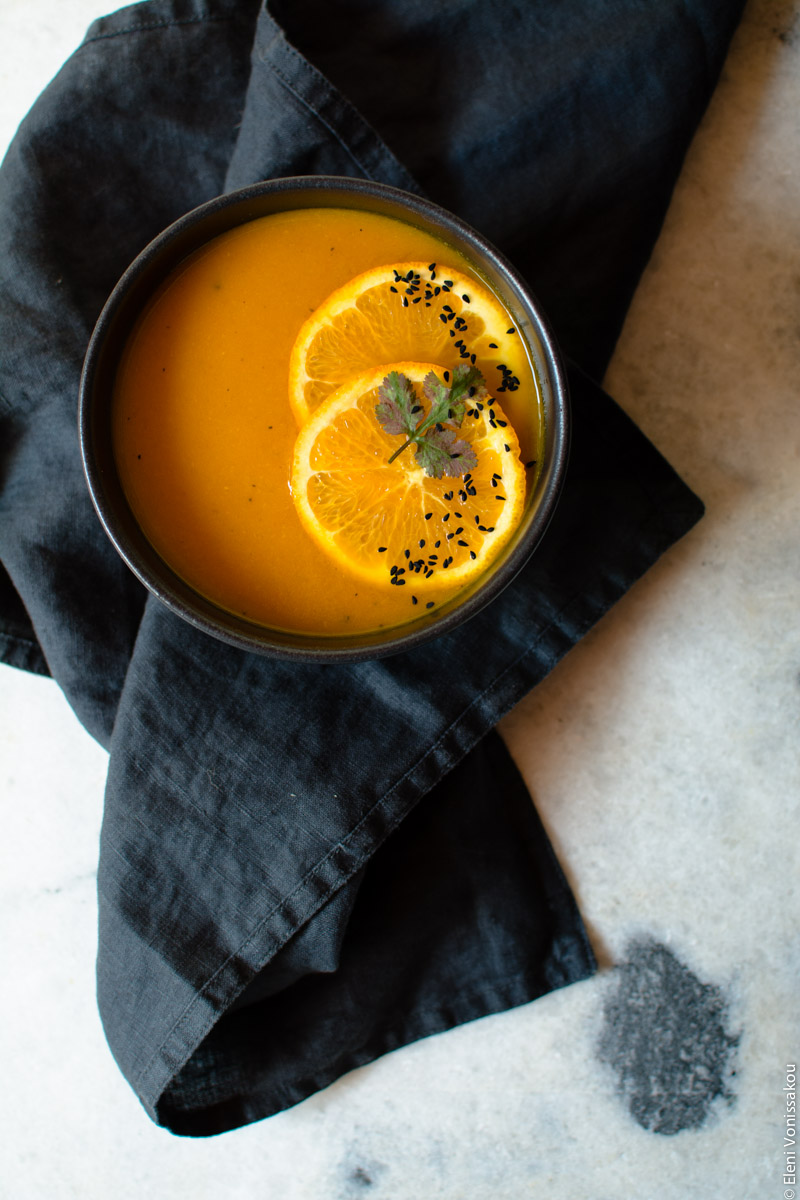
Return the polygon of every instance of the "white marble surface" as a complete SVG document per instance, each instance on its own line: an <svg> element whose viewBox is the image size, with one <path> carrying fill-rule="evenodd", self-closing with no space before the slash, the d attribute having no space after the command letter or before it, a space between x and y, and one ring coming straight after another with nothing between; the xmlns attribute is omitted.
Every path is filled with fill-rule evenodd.
<svg viewBox="0 0 800 1200"><path fill-rule="evenodd" d="M110 1059L94 1002L95 866L106 762L52 683L0 667L0 905L5 985L0 991L0 1194L19 1200L185 1198L328 1200L367 1195L383 1200L716 1200L794 1200L784 1181L785 1067L800 1056L796 1006L800 944L797 931L800 667L800 0L752 0L737 34L717 92L689 155L665 225L607 378L607 387L707 502L706 519L667 555L503 725L581 904L603 967L598 977L522 1008L416 1044L362 1069L283 1115L208 1141L182 1141L152 1126ZM96 0L4 0L0 9L0 146L99 11ZM634 1067L626 1010L651 1034L663 1075L676 1044L687 1048L697 1125L670 1136L652 1131L653 1081L620 1077L598 1052ZM663 1095L662 1113L675 1115L674 1096Z"/></svg>

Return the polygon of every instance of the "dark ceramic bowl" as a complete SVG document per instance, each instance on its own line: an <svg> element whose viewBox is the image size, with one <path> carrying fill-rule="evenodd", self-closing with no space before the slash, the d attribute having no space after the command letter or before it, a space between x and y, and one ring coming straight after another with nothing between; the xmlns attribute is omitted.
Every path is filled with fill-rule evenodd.
<svg viewBox="0 0 800 1200"><path fill-rule="evenodd" d="M533 553L553 513L565 473L568 450L568 396L565 374L554 339L538 304L509 263L483 237L450 213L420 198L386 186L356 179L318 176L279 179L260 183L211 201L185 215L148 245L124 274L105 305L88 346L80 387L79 428L84 469L91 497L105 531L124 561L147 588L176 614L211 635L246 650L299 661L345 662L378 657L408 649L457 627L497 597ZM545 421L544 460L523 520L511 540L480 580L427 617L379 632L336 636L305 635L268 627L224 610L194 590L157 554L139 527L121 487L112 450L110 411L116 370L125 341L148 300L174 267L209 240L249 220L285 210L312 207L341 207L368 210L406 221L454 246L476 267L507 307L526 343L540 389Z"/></svg>

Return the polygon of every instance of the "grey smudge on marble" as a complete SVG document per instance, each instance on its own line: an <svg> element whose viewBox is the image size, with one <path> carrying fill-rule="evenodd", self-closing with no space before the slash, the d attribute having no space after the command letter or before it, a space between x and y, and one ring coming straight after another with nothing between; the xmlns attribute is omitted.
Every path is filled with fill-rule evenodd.
<svg viewBox="0 0 800 1200"><path fill-rule="evenodd" d="M358 1166L351 1172L350 1180L359 1187L365 1188L373 1186L373 1179L365 1168Z"/></svg>
<svg viewBox="0 0 800 1200"><path fill-rule="evenodd" d="M343 1194L348 1199L374 1194L373 1190L379 1179L386 1171L386 1164L374 1159L368 1159L363 1156L352 1157L345 1167L346 1182Z"/></svg>
<svg viewBox="0 0 800 1200"><path fill-rule="evenodd" d="M616 983L604 1004L601 1034L596 1048L599 1059L610 1066L616 1075L617 1089L633 1117L645 1130L671 1136L687 1129L697 1129L705 1123L716 1100L732 1103L735 1098L731 1087L734 1055L741 1035L728 1032L728 1004L720 988L703 982L662 943L648 939L634 942L628 948L626 961L616 969Z"/></svg>

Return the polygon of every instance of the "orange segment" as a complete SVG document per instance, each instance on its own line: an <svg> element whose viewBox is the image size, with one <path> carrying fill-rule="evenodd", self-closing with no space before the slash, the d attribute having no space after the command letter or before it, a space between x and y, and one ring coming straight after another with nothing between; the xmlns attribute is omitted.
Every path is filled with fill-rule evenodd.
<svg viewBox="0 0 800 1200"><path fill-rule="evenodd" d="M403 374L412 382L423 406L422 380L432 370L443 380L444 368L429 363L399 362L370 369L334 392L315 411L297 436L292 473L292 494L302 525L319 546L342 567L377 584L402 586L413 581L414 592L453 591L478 577L507 543L523 514L527 484L517 438L498 405L487 396L480 409L471 403L458 436L470 441L477 455L477 468L463 477L436 479L425 474L415 463L413 443L390 464L388 460L404 441L404 436L386 434L374 414L380 385L391 370Z"/></svg>
<svg viewBox="0 0 800 1200"><path fill-rule="evenodd" d="M502 305L485 286L447 265L406 262L371 269L333 292L303 325L291 353L289 376L290 401L299 427L331 392L366 369L397 361L430 361L450 369L461 362L473 362L481 371L492 394L516 389L529 370L523 342Z"/></svg>

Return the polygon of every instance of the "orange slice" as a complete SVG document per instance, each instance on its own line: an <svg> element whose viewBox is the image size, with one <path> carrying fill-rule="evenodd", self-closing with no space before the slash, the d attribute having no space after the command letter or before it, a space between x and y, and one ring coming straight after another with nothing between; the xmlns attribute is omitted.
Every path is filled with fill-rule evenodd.
<svg viewBox="0 0 800 1200"><path fill-rule="evenodd" d="M330 393L367 368L400 361L436 362L449 369L461 362L474 363L483 373L490 394L516 389L529 370L523 342L505 308L484 285L447 265L404 262L371 269L334 291L302 326L290 357L289 390L291 404L299 427Z"/></svg>
<svg viewBox="0 0 800 1200"><path fill-rule="evenodd" d="M303 526L319 547L343 568L376 584L402 586L413 581L413 590L432 591L461 587L479 576L507 543L523 514L527 482L516 435L496 403L486 396L480 408L470 403L458 436L470 442L477 456L477 466L466 476L435 479L416 465L413 443L390 464L388 460L406 438L385 433L375 414L379 387L391 370L409 378L424 408L428 407L420 385L429 371L449 380L444 369L428 363L402 362L372 368L333 393L316 409L297 436L291 482L294 502Z"/></svg>

